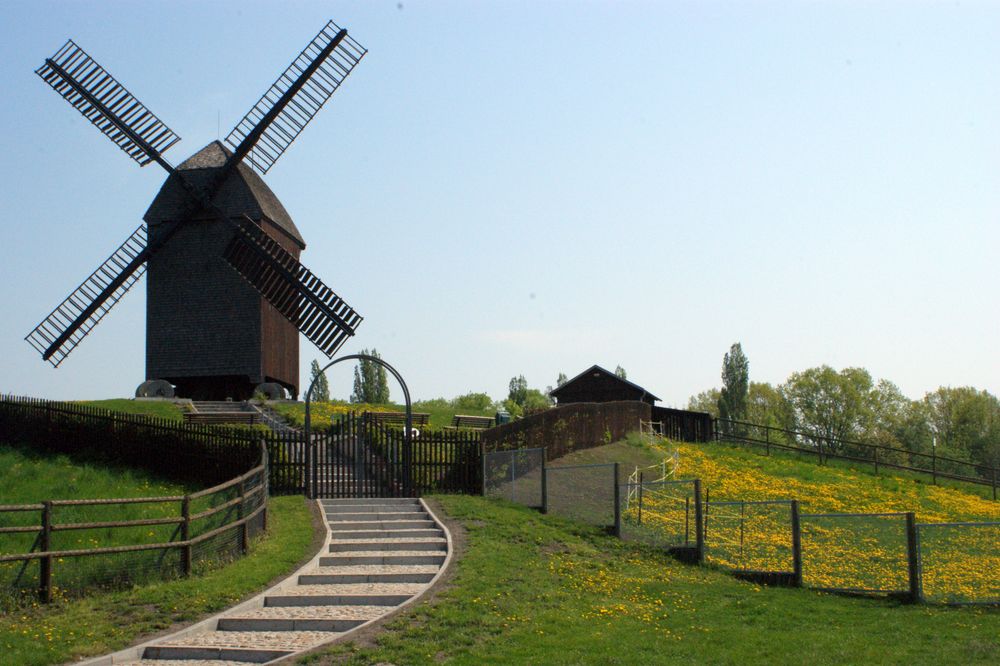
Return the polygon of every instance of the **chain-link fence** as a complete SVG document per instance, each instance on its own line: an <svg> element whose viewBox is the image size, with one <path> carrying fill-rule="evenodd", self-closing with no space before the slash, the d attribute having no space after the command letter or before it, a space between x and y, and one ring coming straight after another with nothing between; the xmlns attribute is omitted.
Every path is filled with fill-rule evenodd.
<svg viewBox="0 0 1000 666"><path fill-rule="evenodd" d="M698 482L691 480L662 481L623 484L620 493L623 504L621 514L621 537L665 548L697 548L698 542L699 509L698 505L699 493Z"/></svg>
<svg viewBox="0 0 1000 666"><path fill-rule="evenodd" d="M829 514L801 514L802 568L803 585L814 588L861 594L910 596L915 588L911 551L915 544L912 535L913 513L829 513Z"/></svg>
<svg viewBox="0 0 1000 666"><path fill-rule="evenodd" d="M919 565L923 597L928 601L955 604L1000 604L1000 522L933 523L917 525L919 548Z"/></svg>
<svg viewBox="0 0 1000 666"><path fill-rule="evenodd" d="M483 453L483 493L484 497L499 498L535 508L544 508L542 479L545 462L545 448L532 448L490 452Z"/></svg>
<svg viewBox="0 0 1000 666"><path fill-rule="evenodd" d="M545 502L545 510L549 513L613 530L616 526L616 506L617 464L596 464L594 465L558 466L544 468Z"/></svg>
<svg viewBox="0 0 1000 666"><path fill-rule="evenodd" d="M762 501L706 501L704 506L705 556L707 562L738 572L749 572L794 575L796 570L796 543L794 529L795 502L788 500L766 500Z"/></svg>

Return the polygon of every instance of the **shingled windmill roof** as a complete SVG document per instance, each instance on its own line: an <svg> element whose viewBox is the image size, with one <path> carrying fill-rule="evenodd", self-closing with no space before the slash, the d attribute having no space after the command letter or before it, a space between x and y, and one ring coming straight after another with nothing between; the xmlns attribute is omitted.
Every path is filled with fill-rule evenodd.
<svg viewBox="0 0 1000 666"><path fill-rule="evenodd" d="M213 202L226 213L235 216L246 215L256 220L266 218L304 249L305 241L280 201L258 175L241 161L232 172L213 198ZM172 175L165 182L144 216L144 220L151 226L185 217L191 198L176 181L177 177ZM220 141L214 141L176 167L178 171L185 171L185 177L196 186L206 186L217 170L224 165L231 153Z"/></svg>

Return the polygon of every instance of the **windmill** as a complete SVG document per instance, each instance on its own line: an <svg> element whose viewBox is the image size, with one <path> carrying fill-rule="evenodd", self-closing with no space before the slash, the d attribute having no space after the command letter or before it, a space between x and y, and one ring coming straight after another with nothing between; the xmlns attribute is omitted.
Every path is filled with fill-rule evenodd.
<svg viewBox="0 0 1000 666"><path fill-rule="evenodd" d="M332 20L316 35L222 142L214 141L175 168L162 154L181 139L71 39L35 72L141 167L156 161L169 175L137 229L87 278L26 336L26 340L56 368L146 272L147 277L146 385L165 382L177 386L178 394L201 399L246 398L261 384L279 384L295 395L298 387L298 332L303 334L330 358L347 341L363 318L297 260L305 244L290 217L260 176L271 168L367 52Z"/></svg>

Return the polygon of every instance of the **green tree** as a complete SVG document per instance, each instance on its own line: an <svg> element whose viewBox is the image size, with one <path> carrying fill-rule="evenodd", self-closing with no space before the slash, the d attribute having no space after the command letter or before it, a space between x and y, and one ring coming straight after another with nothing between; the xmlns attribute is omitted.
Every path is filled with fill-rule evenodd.
<svg viewBox="0 0 1000 666"><path fill-rule="evenodd" d="M623 380L627 379L627 373L625 369L621 366L617 365L615 369L614 374L618 377Z"/></svg>
<svg viewBox="0 0 1000 666"><path fill-rule="evenodd" d="M565 384L569 380L564 372L559 372L557 377L556 386L558 388Z"/></svg>
<svg viewBox="0 0 1000 666"><path fill-rule="evenodd" d="M387 373L384 366L374 361L364 359L360 359L354 371L354 381L351 402L355 403L376 404L385 404L389 402L389 391L387 379ZM360 353L364 355L369 355L376 358L381 358L375 348L370 351L362 349Z"/></svg>
<svg viewBox="0 0 1000 666"><path fill-rule="evenodd" d="M524 374L511 378L509 386L508 400L522 407L523 407L527 396L528 386Z"/></svg>
<svg viewBox="0 0 1000 666"><path fill-rule="evenodd" d="M313 382L313 390L311 400L317 402L326 402L330 400L329 385L325 375L321 370L321 366L315 358L311 363L310 370L310 381Z"/></svg>
<svg viewBox="0 0 1000 666"><path fill-rule="evenodd" d="M493 400L487 393L481 393L472 392L456 397L452 402L453 406L458 409L476 411L485 411L491 408L493 404Z"/></svg>
<svg viewBox="0 0 1000 666"><path fill-rule="evenodd" d="M712 388L701 392L699 394L689 397L687 410L709 413L716 418L719 416L718 408L719 398L720 391L716 388Z"/></svg>
<svg viewBox="0 0 1000 666"><path fill-rule="evenodd" d="M738 341L732 345L729 352L725 354L721 373L722 385L719 396L718 409L720 419L739 421L746 419L747 399L749 384L749 362L742 349L741 345ZM724 429L729 428L728 424L723 424Z"/></svg>
<svg viewBox="0 0 1000 666"><path fill-rule="evenodd" d="M1000 401L989 392L971 387L942 387L926 395L923 401L926 407L929 428L936 442L938 453L948 456L955 456L989 466L1000 466Z"/></svg>
<svg viewBox="0 0 1000 666"><path fill-rule="evenodd" d="M864 368L845 368L839 372L825 365L792 374L781 388L782 393L791 406L796 428L830 439L862 439L870 430L873 419L873 399L874 383L869 373Z"/></svg>

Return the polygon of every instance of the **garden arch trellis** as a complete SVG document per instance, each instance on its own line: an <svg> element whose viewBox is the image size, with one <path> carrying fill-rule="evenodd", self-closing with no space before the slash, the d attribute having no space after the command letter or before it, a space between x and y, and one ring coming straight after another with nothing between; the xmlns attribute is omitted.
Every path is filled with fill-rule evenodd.
<svg viewBox="0 0 1000 666"><path fill-rule="evenodd" d="M372 457L371 443L365 440L362 433L351 430L349 434L326 434L314 437L311 422L311 401L315 383L319 375L324 375L329 368L344 361L363 360L376 363L392 374L402 389L405 401L405 426L403 435L401 464L405 495L412 496L413 492L411 468L412 464L412 404L407 384L399 372L391 365L379 357L367 354L344 355L327 363L311 381L305 395L304 433L306 442L305 481L307 495L310 499L329 494L331 483L320 483L349 468L355 474L364 473L365 465L358 462ZM345 442L354 456L349 466L341 458ZM362 483L355 483L353 487L360 490L355 494L371 494L370 487L361 492ZM340 444L341 450L335 451L331 448ZM348 442L334 440L348 438Z"/></svg>

